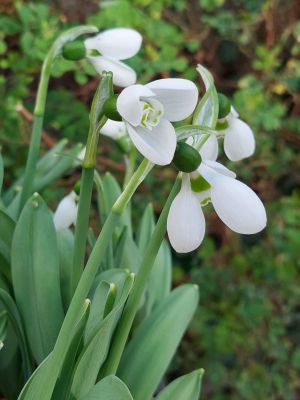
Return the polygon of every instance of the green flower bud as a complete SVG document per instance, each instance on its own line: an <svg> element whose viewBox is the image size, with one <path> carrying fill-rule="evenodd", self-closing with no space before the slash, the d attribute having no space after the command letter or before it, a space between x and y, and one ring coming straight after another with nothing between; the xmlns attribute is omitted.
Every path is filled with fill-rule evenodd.
<svg viewBox="0 0 300 400"><path fill-rule="evenodd" d="M84 44L82 41L76 40L77 41L67 42L64 46L62 52L64 58L68 60L80 60L86 57L86 49Z"/></svg>
<svg viewBox="0 0 300 400"><path fill-rule="evenodd" d="M183 142L179 142L177 145L175 153L173 160L173 162L177 169L180 171L188 173L195 171L197 169L201 162L201 157L198 151L194 148L188 144Z"/></svg>
<svg viewBox="0 0 300 400"><path fill-rule="evenodd" d="M231 103L228 97L221 93L218 93L219 109L218 119L220 119L224 118L230 113L231 107Z"/></svg>
<svg viewBox="0 0 300 400"><path fill-rule="evenodd" d="M103 112L106 117L112 120L117 121L122 121L122 118L120 114L118 113L116 104L117 100L117 95L112 95L112 96L108 98L105 102L103 106Z"/></svg>
<svg viewBox="0 0 300 400"><path fill-rule="evenodd" d="M80 194L81 180L79 179L75 184L73 188L73 190L76 194L78 197Z"/></svg>

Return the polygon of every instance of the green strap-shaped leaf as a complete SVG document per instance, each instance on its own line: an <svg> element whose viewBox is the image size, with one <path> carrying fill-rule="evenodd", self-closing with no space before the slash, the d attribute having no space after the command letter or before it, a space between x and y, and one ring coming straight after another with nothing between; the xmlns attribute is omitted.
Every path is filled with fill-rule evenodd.
<svg viewBox="0 0 300 400"><path fill-rule="evenodd" d="M213 78L210 72L200 64L197 66L197 70L201 76L205 84L206 92L198 104L194 113L193 120L193 124L203 126L214 129L216 125L218 118L219 107L218 100L217 92L215 87Z"/></svg>
<svg viewBox="0 0 300 400"><path fill-rule="evenodd" d="M65 312L68 307L71 300L72 295L71 288L71 279L73 263L73 259L72 259L74 247L74 236L72 232L68 229L63 229L57 233L58 249L59 255L60 277L60 282L62 298Z"/></svg>
<svg viewBox="0 0 300 400"><path fill-rule="evenodd" d="M3 182L4 174L4 165L2 155L0 151L0 194L1 194Z"/></svg>
<svg viewBox="0 0 300 400"><path fill-rule="evenodd" d="M53 364L52 351L42 362L30 377L19 396L17 400L25 400L35 398L33 393L47 391L47 377L51 376L51 372L53 369ZM70 349L73 345L84 320L85 322L88 314L86 314L89 310L90 301L85 300L77 317L78 318L74 326L73 330L65 343L66 352L64 362L70 353Z"/></svg>
<svg viewBox="0 0 300 400"><path fill-rule="evenodd" d="M153 208L152 203L148 204L144 211L139 228L137 239L138 247L142 253L145 251L148 245L153 231L155 226L155 222Z"/></svg>
<svg viewBox="0 0 300 400"><path fill-rule="evenodd" d="M4 289L0 288L0 305L6 310L8 319L15 334L18 341L21 354L22 358L22 365L25 379L28 379L32 372L32 364L29 353L28 348L27 340L26 339L25 334L20 316L17 308L14 301L11 297Z"/></svg>
<svg viewBox="0 0 300 400"><path fill-rule="evenodd" d="M200 396L202 378L204 371L203 369L199 369L188 374L182 376L170 383L167 387L162 390L156 398L156 400L173 400L177 399L192 400L199 400Z"/></svg>
<svg viewBox="0 0 300 400"><path fill-rule="evenodd" d="M28 201L22 212L16 227L12 244L12 280L17 304L23 319L31 351L39 364L51 351L56 340L64 315L60 287L59 261L56 237L52 214L39 194L34 194Z"/></svg>
<svg viewBox="0 0 300 400"><path fill-rule="evenodd" d="M74 369L77 354L79 351L83 337L84 330L86 326L87 321L89 317L90 305L90 301L86 299L86 308L85 312L74 330L74 335L70 343L59 378L55 387L52 398L61 400L65 399L69 399L71 384L72 380L71 379Z"/></svg>
<svg viewBox="0 0 300 400"><path fill-rule="evenodd" d="M7 324L8 320L7 313L6 311L2 311L1 313L0 311L0 352L4 345L4 341L6 337L7 333Z"/></svg>
<svg viewBox="0 0 300 400"><path fill-rule="evenodd" d="M129 274L124 283L123 287L120 287L121 295L112 310L103 320L98 330L85 346L78 361L75 372L71 391L74 398L79 398L89 392L95 383L100 369L108 353L111 338L133 284L133 274Z"/></svg>
<svg viewBox="0 0 300 400"><path fill-rule="evenodd" d="M180 341L190 322L197 307L199 298L197 285L183 285L170 293L166 299L160 304L140 326L137 330L133 338L128 345L123 355L118 372L118 376L124 381L129 388L135 400L149 400L153 395L179 345Z"/></svg>
<svg viewBox="0 0 300 400"><path fill-rule="evenodd" d="M147 286L147 292L146 315L148 316L151 311L156 307L167 297L171 290L172 276L172 265L171 254L170 249L168 243L164 240L160 248L151 272Z"/></svg>
<svg viewBox="0 0 300 400"><path fill-rule="evenodd" d="M134 400L128 388L118 377L112 375L106 377L97 384L85 395L77 399L79 400Z"/></svg>
<svg viewBox="0 0 300 400"><path fill-rule="evenodd" d="M2 209L0 209L0 271L10 282L11 278L10 264L11 262L11 253L12 239L15 227L15 223L9 215Z"/></svg>

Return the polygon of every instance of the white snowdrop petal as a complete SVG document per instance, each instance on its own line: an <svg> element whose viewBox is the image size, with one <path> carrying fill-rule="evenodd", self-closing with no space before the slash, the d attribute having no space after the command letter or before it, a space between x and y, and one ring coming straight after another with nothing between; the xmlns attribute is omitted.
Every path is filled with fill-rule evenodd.
<svg viewBox="0 0 300 400"><path fill-rule="evenodd" d="M235 107L231 105L230 114L232 117L237 118L239 117L239 115L235 108L233 108Z"/></svg>
<svg viewBox="0 0 300 400"><path fill-rule="evenodd" d="M136 82L136 74L134 70L123 63L108 57L100 56L95 57L88 57L88 59L99 74L102 74L103 71L111 71L113 74L113 83L118 86L122 87L126 87L132 85Z"/></svg>
<svg viewBox="0 0 300 400"><path fill-rule="evenodd" d="M124 122L122 121L115 121L108 119L106 123L103 126L100 131L100 133L106 136L110 137L115 140L125 135L126 135L126 127Z"/></svg>
<svg viewBox="0 0 300 400"><path fill-rule="evenodd" d="M236 178L236 174L221 164L215 161L211 160L204 160L200 165L198 169L199 174L203 176L210 184L213 184L224 176L229 176L227 177Z"/></svg>
<svg viewBox="0 0 300 400"><path fill-rule="evenodd" d="M200 153L202 160L211 160L215 161L217 159L218 153L218 141L216 135L212 134L210 136L202 146L199 152L201 152Z"/></svg>
<svg viewBox="0 0 300 400"><path fill-rule="evenodd" d="M255 139L252 131L250 127L246 123L241 120L237 118L231 118L229 121L229 126L224 132L225 135L224 140L224 150L227 157L232 161L238 161L251 156L255 150Z"/></svg>
<svg viewBox="0 0 300 400"><path fill-rule="evenodd" d="M229 228L238 233L245 234L254 234L265 228L267 220L265 208L262 202L253 190L243 183L235 179L223 175L222 179L220 179L211 187L211 200L215 210L220 218Z"/></svg>
<svg viewBox="0 0 300 400"><path fill-rule="evenodd" d="M175 130L171 123L165 119L161 119L160 123L151 130L141 127L133 127L129 124L126 125L128 133L133 143L143 156L155 164L160 165L167 165L172 161L176 147L177 140Z"/></svg>
<svg viewBox="0 0 300 400"><path fill-rule="evenodd" d="M143 112L143 104L140 100L142 96L144 98L156 96L153 92L145 86L137 84L128 87L123 90L118 97L117 102L117 109L119 113L125 121L129 122L132 126L138 126L141 120Z"/></svg>
<svg viewBox="0 0 300 400"><path fill-rule="evenodd" d="M205 231L205 221L202 209L199 201L192 191L190 187L189 177L186 175L180 191L173 201L168 216L167 225L168 237L173 248L180 253L186 253L195 250L201 243L204 237Z"/></svg>
<svg viewBox="0 0 300 400"><path fill-rule="evenodd" d="M92 38L85 39L85 45L87 49L95 49L99 51L103 56L112 58L116 60L122 60L130 58L134 56L140 49L142 42L142 37L140 33L132 29L126 28L115 28L104 31Z"/></svg>
<svg viewBox="0 0 300 400"><path fill-rule="evenodd" d="M179 121L186 118L192 114L196 106L198 98L198 89L194 83L185 79L169 78L167 79L162 79L154 81L146 85L149 88L154 92L158 101L161 102L164 108L164 117L170 121Z"/></svg>
<svg viewBox="0 0 300 400"><path fill-rule="evenodd" d="M53 217L54 224L57 231L70 227L73 223L75 225L77 217L77 206L75 202L76 195L73 191L71 193L63 198L58 205Z"/></svg>

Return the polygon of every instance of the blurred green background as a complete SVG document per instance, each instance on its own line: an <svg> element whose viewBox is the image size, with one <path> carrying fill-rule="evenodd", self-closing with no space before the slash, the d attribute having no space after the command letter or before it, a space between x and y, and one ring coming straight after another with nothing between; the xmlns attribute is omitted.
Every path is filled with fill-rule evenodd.
<svg viewBox="0 0 300 400"><path fill-rule="evenodd" d="M224 400L231 399L259 400L272 399L296 400L300 398L300 256L300 199L299 195L300 171L299 167L300 129L300 0L144 0L119 1L71 0L39 1L33 2L2 0L0 6L0 136L5 163L7 187L21 173L25 161L30 132L32 113L41 63L54 38L63 30L79 23L92 23L102 29L118 26L132 26L144 35L142 51L128 63L135 68L141 82L169 76L178 76L196 80L202 86L194 67L200 62L212 71L218 90L228 95L243 119L252 126L256 134L257 150L255 156L237 164L225 162L261 196L267 207L269 223L265 232L254 236L240 236L229 231L216 216L210 206L205 209L209 232L198 252L185 256L174 255L174 285L189 281L199 283L201 291L201 302L197 314L168 374L172 378L198 367L206 369L202 399ZM85 141L87 135L89 106L99 80L88 62L75 63L61 59L56 63L50 85L42 148L47 151L59 138L66 137L72 142ZM152 201L158 214L176 173L172 168L157 169L154 175L144 184L136 198L136 219L147 202ZM124 170L122 155L111 140L104 138L99 149L99 171L109 170L121 180ZM48 188L43 194L53 206L72 186L80 174L79 169ZM219 160L226 161L222 154Z"/></svg>

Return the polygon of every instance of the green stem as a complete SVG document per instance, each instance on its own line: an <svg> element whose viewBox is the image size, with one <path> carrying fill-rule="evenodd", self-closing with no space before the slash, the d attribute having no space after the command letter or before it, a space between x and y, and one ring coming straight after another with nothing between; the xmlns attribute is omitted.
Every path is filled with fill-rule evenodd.
<svg viewBox="0 0 300 400"><path fill-rule="evenodd" d="M36 166L39 154L41 138L42 129L46 100L47 93L50 75L52 63L52 58L49 54L45 59L42 68L38 90L34 112L34 117L31 137L28 156L25 169L24 178L20 200L19 209L19 213L30 196L31 196L33 189L33 182L36 169Z"/></svg>
<svg viewBox="0 0 300 400"><path fill-rule="evenodd" d="M86 266L82 274L66 315L53 350L51 354L48 367L51 374L43 374L37 384L30 386L26 392L26 396L32 400L38 400L42 398L48 400L51 398L55 384L63 364L71 337L81 309L87 295L91 287L99 267L99 263L105 255L107 247L111 240L115 228L119 222L122 214L132 196L139 185L152 168L152 164L145 159L140 165L124 190L116 202L106 220L99 236L92 251Z"/></svg>
<svg viewBox="0 0 300 400"><path fill-rule="evenodd" d="M128 182L133 174L135 169L135 166L137 158L137 151L135 147L133 146L130 151L129 156L127 159L126 172L124 180L124 188Z"/></svg>
<svg viewBox="0 0 300 400"><path fill-rule="evenodd" d="M75 230L74 250L73 257L73 266L70 281L70 296L69 298L70 302L81 276L83 270L85 254L86 245L86 241L88 233L89 220L89 216L93 186L94 168L83 168L81 180L80 195L79 200L78 213Z"/></svg>
<svg viewBox="0 0 300 400"><path fill-rule="evenodd" d="M196 150L197 148L198 152L209 138L210 136L210 134L209 133L205 133L207 134L203 134L197 143L194 146Z"/></svg>
<svg viewBox="0 0 300 400"><path fill-rule="evenodd" d="M108 357L103 367L100 372L100 376L103 377L112 374L116 374L119 363L136 314L139 308L141 299L158 252L164 238L166 231L168 213L172 203L180 188L180 178L178 177L160 215L159 219L153 233L145 254L136 277L133 288L131 292L121 318L116 329Z"/></svg>

